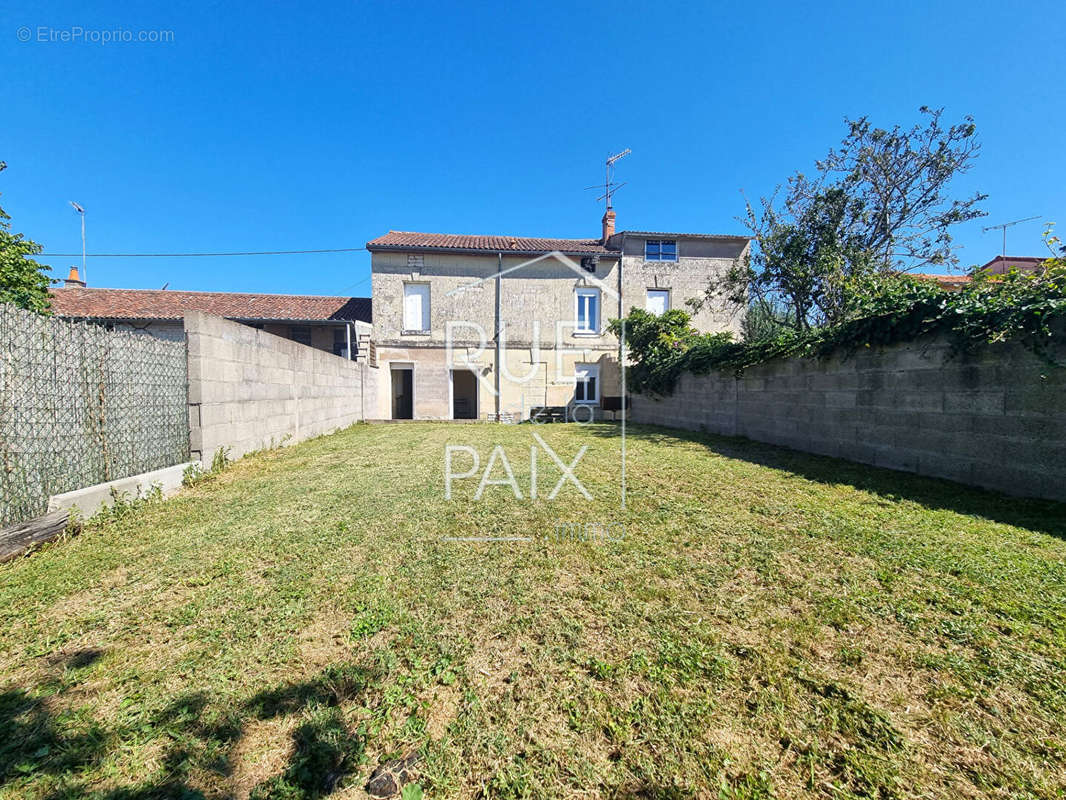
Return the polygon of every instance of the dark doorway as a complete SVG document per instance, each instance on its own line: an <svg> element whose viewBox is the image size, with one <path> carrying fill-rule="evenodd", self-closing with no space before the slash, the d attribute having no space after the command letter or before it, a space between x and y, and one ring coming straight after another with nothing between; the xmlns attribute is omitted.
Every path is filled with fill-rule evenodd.
<svg viewBox="0 0 1066 800"><path fill-rule="evenodd" d="M477 399L477 377L471 370L452 370L452 419L477 419L478 414Z"/></svg>
<svg viewBox="0 0 1066 800"><path fill-rule="evenodd" d="M391 368L392 402L392 419L413 419L413 368Z"/></svg>

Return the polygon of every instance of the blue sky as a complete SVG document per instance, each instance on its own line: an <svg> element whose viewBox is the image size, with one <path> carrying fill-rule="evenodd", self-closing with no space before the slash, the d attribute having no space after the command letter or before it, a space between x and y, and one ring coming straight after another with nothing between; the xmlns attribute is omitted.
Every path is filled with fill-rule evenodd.
<svg viewBox="0 0 1066 800"><path fill-rule="evenodd" d="M1066 230L1066 131L1064 6L1059 2L770 3L350 3L281 8L266 4L168 4L150 10L127 3L40 3L1 7L0 57L5 86L0 154L10 167L0 175L0 201L19 230L57 253L80 251L79 221L67 201L76 199L87 208L89 252L178 252L358 247L389 229L575 237L598 236L601 210L585 187L600 181L606 153L630 147L634 152L619 165L617 179L629 182L616 199L619 228L742 233L743 196L767 193L796 169L807 169L844 135L843 117L867 114L877 125L913 124L919 105L944 106L948 120L974 115L984 148L975 169L955 184L958 195L985 190L989 217L957 229L963 263L982 263L1000 251L999 234L981 232L981 226L1040 214L1040 220L1011 229L1007 248L1013 255L1042 254L1041 221L1056 220ZM367 295L370 256L362 252L320 256L272 256L217 259L90 259L88 281L95 286ZM41 28L62 32L75 26L88 30L173 30L170 43L36 42ZM79 258L45 259L60 278ZM20 27L30 28L31 42L19 42Z"/></svg>

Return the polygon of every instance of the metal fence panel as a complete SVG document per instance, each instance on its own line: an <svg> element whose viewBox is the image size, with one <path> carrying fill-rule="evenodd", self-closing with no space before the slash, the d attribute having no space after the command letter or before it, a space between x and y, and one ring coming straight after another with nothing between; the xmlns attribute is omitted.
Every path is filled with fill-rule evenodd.
<svg viewBox="0 0 1066 800"><path fill-rule="evenodd" d="M59 320L0 303L0 485L3 502L0 525L27 520L44 513L51 495L176 464L189 459L186 343L160 340L143 334L108 331L98 325Z"/></svg>

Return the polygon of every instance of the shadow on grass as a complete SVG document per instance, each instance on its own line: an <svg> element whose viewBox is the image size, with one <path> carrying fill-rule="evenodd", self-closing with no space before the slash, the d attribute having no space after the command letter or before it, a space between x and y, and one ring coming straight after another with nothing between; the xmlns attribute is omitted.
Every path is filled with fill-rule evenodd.
<svg viewBox="0 0 1066 800"><path fill-rule="evenodd" d="M700 443L718 455L792 473L814 482L830 485L845 484L890 500L903 500L917 503L929 509L946 510L1048 534L1066 540L1066 503L1016 497L947 480L868 465L843 459L817 455L739 437L731 437L655 426L628 424L626 433L627 439L666 445L679 440ZM594 435L618 440L619 428L608 424L588 426L588 430Z"/></svg>
<svg viewBox="0 0 1066 800"><path fill-rule="evenodd" d="M32 689L14 688L0 690L0 791L13 788L24 780L47 776L48 800L91 797L100 800L146 800L150 798L180 798L195 800L205 797L198 778L205 773L225 777L232 773L231 756L249 722L299 714L302 720L292 735L292 753L283 772L254 786L250 797L298 799L328 796L361 762L367 741L363 735L347 728L339 706L357 700L377 679L372 671L353 665L334 665L308 681L284 684L261 692L230 709L201 692L180 696L166 707L134 722L107 727L94 721L86 723L77 711L55 711L55 700L64 694L53 675ZM93 791L89 786L100 775L89 775L132 741L142 741L147 737L164 743L157 771L131 787ZM104 655L104 651L82 651L50 662L68 678L66 688L72 688L70 671L90 667Z"/></svg>

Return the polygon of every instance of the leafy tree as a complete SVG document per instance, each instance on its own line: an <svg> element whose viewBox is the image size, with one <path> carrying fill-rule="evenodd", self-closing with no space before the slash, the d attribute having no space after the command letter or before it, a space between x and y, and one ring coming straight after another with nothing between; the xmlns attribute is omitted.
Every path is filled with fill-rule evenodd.
<svg viewBox="0 0 1066 800"><path fill-rule="evenodd" d="M649 391L662 393L667 386L672 386L679 359L697 344L710 347L731 342L732 333L700 334L690 323L690 314L680 309L670 309L659 316L634 306L625 320L611 320L608 327L615 336L621 338L624 323L626 351L633 364L627 375L628 386L635 391Z"/></svg>
<svg viewBox="0 0 1066 800"><path fill-rule="evenodd" d="M1066 258L1055 255L1062 242L1048 230L1044 238L1052 255L1032 271L1012 270L1004 274L979 273L960 291L946 291L937 282L892 272L877 272L848 278L841 289L841 322L803 331L779 327L775 334L733 343L728 334L699 334L691 327L687 313L677 310L658 318L634 307L625 322L629 355L634 363L626 373L630 390L657 395L670 394L682 372L703 374L716 369L739 374L751 366L778 359L822 357L839 355L937 336L945 337L959 353L990 344L1012 341L1030 350L1051 366L1065 368L1058 346L1066 333ZM622 321L612 320L610 330L620 336Z"/></svg>
<svg viewBox="0 0 1066 800"><path fill-rule="evenodd" d="M771 339L784 332L791 330L795 327L790 308L784 303L774 297L757 297L752 299L742 322L742 334L744 341L755 341Z"/></svg>
<svg viewBox="0 0 1066 800"><path fill-rule="evenodd" d="M736 265L722 281L708 288L707 298L724 296L733 302L786 310L776 318L798 331L842 321L846 312L845 286L849 280L871 274L904 272L931 265L956 266L951 229L957 224L985 215L976 205L987 196L979 193L963 200L949 198L950 180L970 169L980 149L972 117L947 127L941 124L942 111L921 107L928 120L906 131L898 126L889 130L873 127L866 117L847 121L848 131L840 146L816 163L817 174L811 178L799 172L789 179L783 202L778 205L778 193L761 199L758 208L747 202L744 220L757 244L753 256Z"/></svg>
<svg viewBox="0 0 1066 800"><path fill-rule="evenodd" d="M45 273L49 268L32 260L29 256L38 254L43 250L40 245L10 230L9 216L0 207L0 302L8 302L20 307L42 313L46 313L50 305L48 290L50 279ZM7 163L0 161L0 171L6 169Z"/></svg>

